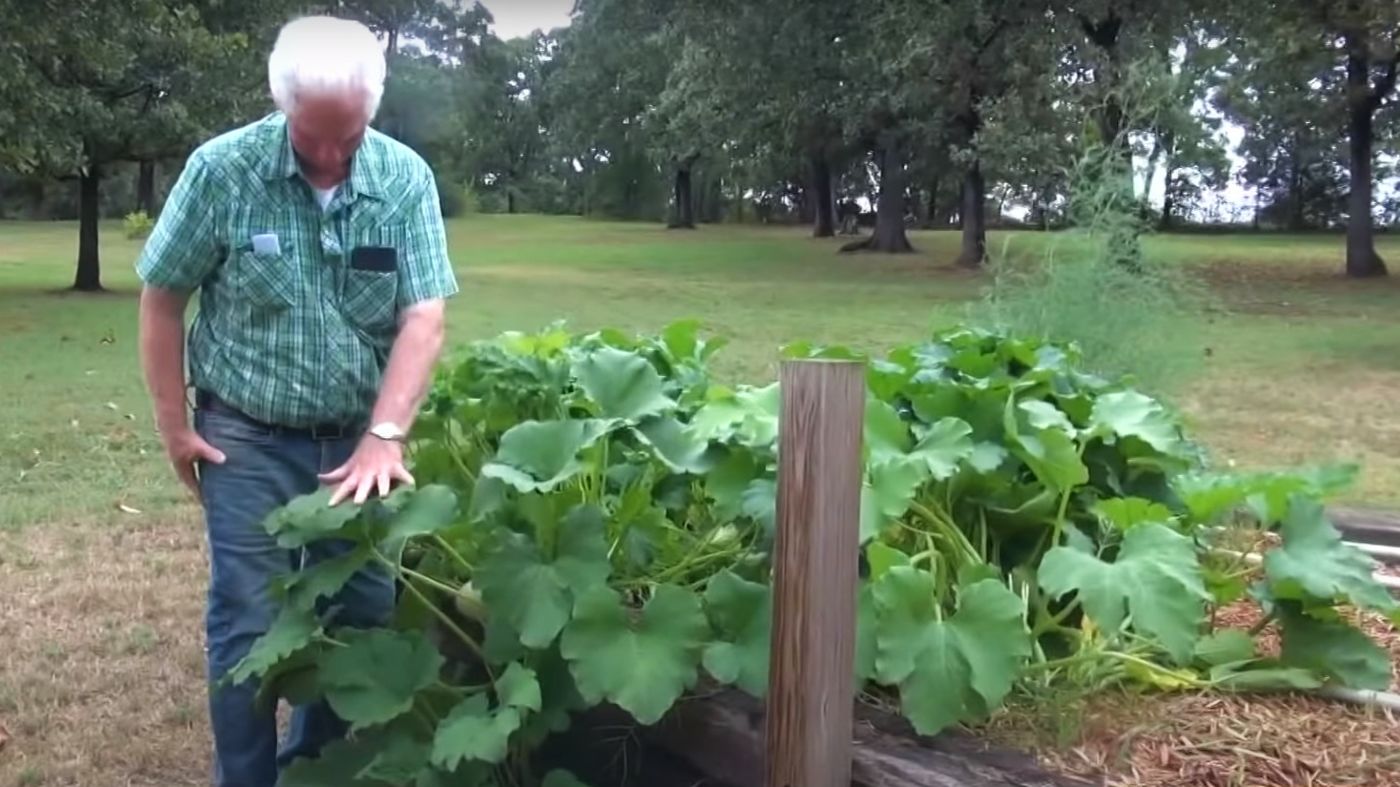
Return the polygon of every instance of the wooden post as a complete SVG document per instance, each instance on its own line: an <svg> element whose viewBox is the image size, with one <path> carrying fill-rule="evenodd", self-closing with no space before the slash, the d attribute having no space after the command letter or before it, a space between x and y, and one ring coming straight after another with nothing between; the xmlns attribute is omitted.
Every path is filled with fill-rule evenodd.
<svg viewBox="0 0 1400 787"><path fill-rule="evenodd" d="M774 557L774 602L766 730L766 787L850 787L851 780L854 686L854 649L858 569L861 450L865 394L864 365L857 361L786 361L782 367L776 543Z"/></svg>

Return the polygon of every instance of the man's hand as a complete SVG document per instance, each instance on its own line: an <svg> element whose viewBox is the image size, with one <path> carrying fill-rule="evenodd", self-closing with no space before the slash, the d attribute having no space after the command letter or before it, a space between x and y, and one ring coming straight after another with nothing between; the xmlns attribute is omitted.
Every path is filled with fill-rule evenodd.
<svg viewBox="0 0 1400 787"><path fill-rule="evenodd" d="M162 440L173 467L181 481L198 497L199 493L199 485L195 467L198 462L205 461L215 464L224 464L227 456L207 442L188 426L183 426L167 432L161 432Z"/></svg>
<svg viewBox="0 0 1400 787"><path fill-rule="evenodd" d="M380 497L387 496L395 480L411 485L415 482L403 463L403 448L398 442L381 439L372 435L365 435L348 461L340 467L319 477L324 484L340 484L329 501L330 506L336 506L354 492L353 502L358 505L366 501L372 489L377 491Z"/></svg>

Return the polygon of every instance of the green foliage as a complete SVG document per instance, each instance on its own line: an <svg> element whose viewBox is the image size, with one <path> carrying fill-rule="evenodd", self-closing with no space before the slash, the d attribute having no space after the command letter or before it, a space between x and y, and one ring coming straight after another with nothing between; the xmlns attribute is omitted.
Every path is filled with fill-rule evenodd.
<svg viewBox="0 0 1400 787"><path fill-rule="evenodd" d="M154 219L141 209L127 214L123 219L123 231L127 238L137 240L147 238L154 227Z"/></svg>
<svg viewBox="0 0 1400 787"><path fill-rule="evenodd" d="M558 327L471 344L440 371L412 434L412 470L421 485L360 506L327 507L324 493L298 499L268 517L265 527L289 547L334 536L354 544L344 556L281 581L288 611L234 672L263 680L265 694L325 698L359 729L332 757L293 765L298 784L495 783L496 773L533 787L528 755L579 710L606 701L653 725L702 680L761 695L766 691L772 615L771 567L779 396L777 385L719 385L708 374L718 341L700 337L695 323L679 323L652 337L610 330L575 335ZM1338 614L1348 604L1390 611L1384 596L1337 540L1318 502L1342 474L1211 476L1171 410L1131 386L1083 372L1076 348L975 330L953 330L872 358L843 347L789 346L788 356L862 358L868 371L855 674L862 690L889 699L925 734L985 720L1019 687L1032 693L1115 684L1260 690L1323 684L1376 685L1378 648ZM1208 609L1248 572L1212 545L1212 526L1243 513L1283 534L1252 594L1284 628L1283 657L1261 659L1250 632L1210 630ZM394 629L352 630L318 619L314 606L364 564L392 572L405 590ZM549 774L544 784L570 784L566 774Z"/></svg>

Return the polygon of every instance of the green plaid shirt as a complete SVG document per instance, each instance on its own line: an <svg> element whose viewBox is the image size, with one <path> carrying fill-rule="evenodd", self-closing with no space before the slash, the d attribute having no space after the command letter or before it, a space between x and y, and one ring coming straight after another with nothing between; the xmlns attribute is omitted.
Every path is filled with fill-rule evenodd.
<svg viewBox="0 0 1400 787"><path fill-rule="evenodd" d="M148 285L180 291L199 290L199 308L188 339L191 382L257 419L293 427L332 422L349 423L369 417L402 309L418 301L454 296L458 289L449 258L434 176L427 164L407 147L371 128L353 159L349 176L324 211L298 169L281 112L207 141L190 156L137 263L137 272ZM276 234L277 251L254 250L254 235Z"/></svg>

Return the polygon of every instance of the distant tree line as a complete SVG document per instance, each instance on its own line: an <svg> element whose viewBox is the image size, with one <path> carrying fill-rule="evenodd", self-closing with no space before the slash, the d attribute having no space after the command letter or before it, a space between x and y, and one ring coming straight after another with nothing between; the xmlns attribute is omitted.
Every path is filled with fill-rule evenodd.
<svg viewBox="0 0 1400 787"><path fill-rule="evenodd" d="M210 135L270 111L262 68L278 22L298 13L328 11L360 18L383 36L392 74L377 127L411 145L435 165L446 212L541 212L658 221L682 229L709 222L804 222L820 237L868 225L847 249L908 250L908 227L961 228L963 265L982 265L988 225L1056 227L1074 224L1076 195L1068 173L1088 163L1145 219L1167 229L1224 220L1208 196L1234 181L1251 198L1244 222L1263 229L1346 229L1346 274L1362 278L1387 272L1373 245L1375 228L1400 222L1400 198L1375 186L1394 178L1400 150L1400 4L1390 0L948 0L577 0L570 26L504 42L492 34L486 6L442 0L242 0L106 0L102 3L0 0L0 209L5 216L80 218L77 287L98 288L97 220L140 208L153 214L188 150ZM1223 133L1227 123L1243 132L1236 146Z"/></svg>

